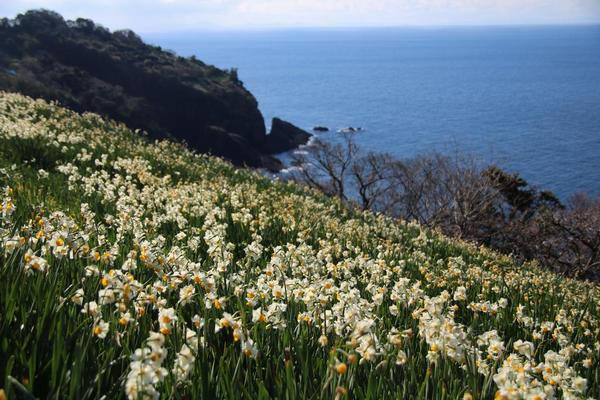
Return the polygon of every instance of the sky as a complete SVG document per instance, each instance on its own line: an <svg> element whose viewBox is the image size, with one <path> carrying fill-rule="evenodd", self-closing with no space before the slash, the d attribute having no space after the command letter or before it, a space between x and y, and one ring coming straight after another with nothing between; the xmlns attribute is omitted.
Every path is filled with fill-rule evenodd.
<svg viewBox="0 0 600 400"><path fill-rule="evenodd" d="M129 28L141 33L150 33L211 30L329 27L418 26L537 24L581 24L600 23L600 0L0 0L0 16L11 18L26 10L38 8L47 8L58 12L68 19L80 17L89 18L111 29Z"/></svg>

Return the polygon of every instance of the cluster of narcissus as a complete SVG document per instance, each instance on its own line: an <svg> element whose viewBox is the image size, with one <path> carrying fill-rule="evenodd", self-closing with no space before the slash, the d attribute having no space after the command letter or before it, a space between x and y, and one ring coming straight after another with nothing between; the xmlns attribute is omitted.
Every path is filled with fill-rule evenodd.
<svg viewBox="0 0 600 400"><path fill-rule="evenodd" d="M119 397L146 399L164 397L199 398L301 397L314 398L419 398L580 399L600 396L600 290L596 285L560 278L533 265L517 266L507 257L444 237L411 224L368 213L356 213L293 184L273 183L251 172L236 170L221 160L195 154L168 141L152 144L124 127L91 114L78 115L54 105L13 94L1 93L0 97L0 182L3 187L0 210L0 332L4 338L0 361L0 387L18 395L20 391L72 398Z"/></svg>

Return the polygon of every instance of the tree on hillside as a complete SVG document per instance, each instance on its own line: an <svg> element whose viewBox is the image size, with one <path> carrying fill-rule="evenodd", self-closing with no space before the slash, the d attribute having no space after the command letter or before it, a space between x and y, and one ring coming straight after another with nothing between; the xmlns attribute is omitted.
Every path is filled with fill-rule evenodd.
<svg viewBox="0 0 600 400"><path fill-rule="evenodd" d="M406 159L397 159L388 154L362 151L356 143L352 133L343 133L340 141L333 143L317 140L307 151L294 156L293 163L299 167L291 178L338 199L352 207L379 212L440 230L447 235L484 244L522 259L537 259L543 264L561 273L593 279L599 279L600 263L600 201L581 195L575 197L566 208L552 192L538 190L517 174L511 174L495 166L484 167L472 157L457 152L451 156L433 153Z"/></svg>

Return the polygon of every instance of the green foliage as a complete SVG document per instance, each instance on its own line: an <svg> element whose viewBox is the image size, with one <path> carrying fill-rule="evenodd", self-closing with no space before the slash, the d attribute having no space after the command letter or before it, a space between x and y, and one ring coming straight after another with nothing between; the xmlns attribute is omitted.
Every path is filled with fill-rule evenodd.
<svg viewBox="0 0 600 400"><path fill-rule="evenodd" d="M493 398L503 388L494 379L510 356L532 366L523 376L525 392L537 385L529 377L543 375L532 370L553 351L573 352L561 373L564 380L553 389L559 399L575 382L573 374L587 380L587 389L571 398L600 397L599 356L600 292L597 286L559 277L532 265L516 266L510 258L426 230L417 225L348 210L340 203L289 183L276 183L215 158L199 155L170 142L150 143L120 125L89 114L82 116L43 102L5 93L0 95L0 216L0 385L11 399L51 398L64 399L125 398L136 351L145 347L152 333L162 332L164 359L155 351L165 375L151 384L163 398L188 399L301 399L384 398L457 399L468 393L475 398ZM476 343L480 335L495 330L506 349L494 360L489 349ZM194 347L188 375L180 383L174 370L184 344ZM82 313L92 300L101 303L103 289L133 292L99 306L100 316ZM252 313L285 303L285 311L257 320ZM535 353L527 356L513 345L520 340L535 343ZM166 322L158 316L171 309L178 321ZM188 286L196 291L186 302L181 290ZM102 321L109 324L104 338L97 329ZM132 313L130 322L122 323L124 311ZM542 332L542 323L554 324L548 332ZM33 262L48 262L43 270ZM490 370L482 374L482 364Z"/></svg>

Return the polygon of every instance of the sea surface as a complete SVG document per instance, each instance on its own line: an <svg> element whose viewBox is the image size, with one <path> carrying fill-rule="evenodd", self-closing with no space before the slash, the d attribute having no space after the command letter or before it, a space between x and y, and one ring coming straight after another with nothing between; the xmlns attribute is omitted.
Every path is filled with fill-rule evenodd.
<svg viewBox="0 0 600 400"><path fill-rule="evenodd" d="M146 40L186 56L195 55L204 62L224 68L238 67L239 77L255 96L268 125L272 117L278 116L308 130L317 125L327 126L334 131L350 126L364 128L355 138L366 149L391 153L401 158L433 151L452 153L458 150L475 155L481 162L494 163L521 176L540 188L552 190L565 200L573 193L584 191L600 197L600 26L544 26L540 27L479 27L344 29L205 32L145 35ZM336 133L324 133L319 136L326 140L335 140Z"/></svg>

